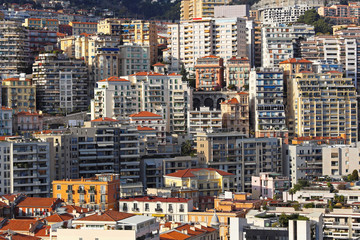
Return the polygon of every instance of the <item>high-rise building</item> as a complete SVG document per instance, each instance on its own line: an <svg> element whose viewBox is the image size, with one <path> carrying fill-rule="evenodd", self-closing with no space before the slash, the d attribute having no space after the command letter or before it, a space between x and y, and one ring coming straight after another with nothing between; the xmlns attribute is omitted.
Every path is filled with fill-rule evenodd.
<svg viewBox="0 0 360 240"><path fill-rule="evenodd" d="M38 109L48 113L68 113L79 110L83 111L88 109L91 83L88 78L87 69L83 61L79 60L70 59L64 55L58 54L47 53L45 54L40 54L38 58L33 65L33 82L36 87L37 93L36 97Z"/></svg>
<svg viewBox="0 0 360 240"><path fill-rule="evenodd" d="M50 190L51 183L50 180L50 170L51 160L49 154L49 143L25 140L17 138L15 139L17 140L5 141L0 142L0 146L1 150L0 153L2 165L1 172L1 183L0 191L2 194L13 193L23 193L29 196L38 197L48 197Z"/></svg>
<svg viewBox="0 0 360 240"><path fill-rule="evenodd" d="M205 56L197 59L196 62L195 68L196 84L196 88L207 91L218 89L218 90L225 86L224 79L224 72L223 59L217 56L209 55L210 56Z"/></svg>
<svg viewBox="0 0 360 240"><path fill-rule="evenodd" d="M254 132L256 137L280 137L287 138L288 132L285 121L285 110L283 90L283 73L282 69L276 68L269 69L265 68L254 70L250 71L249 90L249 95L251 114L251 127Z"/></svg>
<svg viewBox="0 0 360 240"><path fill-rule="evenodd" d="M260 19L263 24L284 23L296 23L299 18L302 15L308 10L312 9L314 8L308 5L293 5L295 6L280 7L282 6L277 7L273 7L261 9L259 10L260 14Z"/></svg>
<svg viewBox="0 0 360 240"><path fill-rule="evenodd" d="M31 79L28 79L22 76L16 78L7 78L2 81L2 91L1 95L2 99L2 105L13 109L14 113L23 112L36 112L36 87L32 83Z"/></svg>
<svg viewBox="0 0 360 240"><path fill-rule="evenodd" d="M225 70L225 78L226 86L231 89L236 90L240 90L246 88L248 88L249 84L249 79L250 71L251 67L249 59L244 57L242 58L238 58L234 57L230 59L227 62Z"/></svg>
<svg viewBox="0 0 360 240"><path fill-rule="evenodd" d="M223 0L217 1L213 0L209 1L201 0L183 0L181 1L180 10L180 19L183 20L190 20L194 18L201 18L214 17L214 9L217 5L218 6L226 5L232 1L230 0ZM242 17L244 16L240 16L238 17Z"/></svg>
<svg viewBox="0 0 360 240"><path fill-rule="evenodd" d="M241 18L205 18L201 19L196 19L185 21L181 21L180 24L171 24L168 26L168 30L170 42L169 46L171 53L171 62L170 71L179 71L183 64L186 69L192 73L194 73L195 64L197 59L206 56L213 55L222 58L225 62L232 57L242 57L246 56L246 20Z"/></svg>
<svg viewBox="0 0 360 240"><path fill-rule="evenodd" d="M8 77L8 75L22 73L27 71L30 66L30 56L29 41L28 30L21 26L21 22L2 20L4 21L0 21L0 75L4 75L4 77Z"/></svg>
<svg viewBox="0 0 360 240"><path fill-rule="evenodd" d="M285 25L287 24L272 24L272 25L263 27L261 30L262 36L262 67L279 67L279 63L290 58L296 57L299 55L300 43L299 44L300 39L308 38L315 35L314 27L309 25L301 24Z"/></svg>

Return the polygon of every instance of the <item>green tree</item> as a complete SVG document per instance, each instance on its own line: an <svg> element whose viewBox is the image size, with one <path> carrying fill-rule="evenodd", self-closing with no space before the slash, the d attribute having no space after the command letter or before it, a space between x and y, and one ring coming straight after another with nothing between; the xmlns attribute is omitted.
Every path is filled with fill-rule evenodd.
<svg viewBox="0 0 360 240"><path fill-rule="evenodd" d="M358 169L357 171L356 169L354 170L353 171L351 175L351 181L358 181L359 179Z"/></svg>
<svg viewBox="0 0 360 240"><path fill-rule="evenodd" d="M188 74L184 66L184 64L182 64L180 73L182 76L182 81L188 81L188 77L187 76Z"/></svg>
<svg viewBox="0 0 360 240"><path fill-rule="evenodd" d="M192 144L190 140L186 140L188 141L183 142L181 146L181 153L183 156L187 156L191 155L191 154L193 151Z"/></svg>
<svg viewBox="0 0 360 240"><path fill-rule="evenodd" d="M325 18L320 16L315 9L312 9L305 12L304 15L301 15L298 20L299 23L303 23L314 26L315 33L330 34L332 34L332 29L331 25L327 22Z"/></svg>
<svg viewBox="0 0 360 240"><path fill-rule="evenodd" d="M286 214L284 213L282 213L279 218L279 223L281 227L287 227L288 225L288 218Z"/></svg>

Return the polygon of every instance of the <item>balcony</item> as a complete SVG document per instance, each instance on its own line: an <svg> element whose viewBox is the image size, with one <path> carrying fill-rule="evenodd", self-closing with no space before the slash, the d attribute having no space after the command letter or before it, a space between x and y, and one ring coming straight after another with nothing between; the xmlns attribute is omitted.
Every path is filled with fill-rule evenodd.
<svg viewBox="0 0 360 240"><path fill-rule="evenodd" d="M132 208L132 211L135 212L139 212L140 211L139 208Z"/></svg>
<svg viewBox="0 0 360 240"><path fill-rule="evenodd" d="M83 189L78 189L77 193L78 192L80 194L85 194L85 190Z"/></svg>
<svg viewBox="0 0 360 240"><path fill-rule="evenodd" d="M66 193L70 194L74 194L74 191L72 190L68 190L70 189L66 190Z"/></svg>
<svg viewBox="0 0 360 240"><path fill-rule="evenodd" d="M155 212L163 212L163 209L161 208L157 208L156 207Z"/></svg>

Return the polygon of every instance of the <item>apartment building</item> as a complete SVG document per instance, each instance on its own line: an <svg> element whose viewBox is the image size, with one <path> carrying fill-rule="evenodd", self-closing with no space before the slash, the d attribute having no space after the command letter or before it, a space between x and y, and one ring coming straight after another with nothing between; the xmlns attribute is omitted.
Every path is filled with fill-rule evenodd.
<svg viewBox="0 0 360 240"><path fill-rule="evenodd" d="M21 26L21 22L2 20L0 23L0 33L1 31L0 40L0 56L0 74L3 75L3 78L10 77L9 75L21 73L25 72L30 65L30 54L29 43L28 30Z"/></svg>
<svg viewBox="0 0 360 240"><path fill-rule="evenodd" d="M27 134L32 131L38 131L43 129L43 120L42 116L38 113L24 112L20 112L16 114L14 114L13 121L14 132L16 132L22 134Z"/></svg>
<svg viewBox="0 0 360 240"><path fill-rule="evenodd" d="M61 54L46 53L44 54L40 54L38 58L33 65L33 83L36 87L37 93L36 98L37 104L37 108L47 113L69 113L78 110L88 110L90 89L91 83L88 78L87 69L83 61L79 60L71 59L66 56Z"/></svg>
<svg viewBox="0 0 360 240"><path fill-rule="evenodd" d="M251 113L250 113L252 121L251 123L251 127L254 132L256 137L279 137L288 138L288 132L285 121L285 110L283 90L283 70L278 68L273 68L269 69L265 68L260 69L252 70L251 69L249 83L249 97Z"/></svg>
<svg viewBox="0 0 360 240"><path fill-rule="evenodd" d="M204 91L218 90L225 86L224 79L224 72L223 59L212 55L208 55L210 56L205 56L197 59L195 67L196 87L197 89L206 90Z"/></svg>
<svg viewBox="0 0 360 240"><path fill-rule="evenodd" d="M227 100L221 103L222 128L222 129L226 129L230 131L236 131L241 132L247 136L249 136L249 96L247 92L240 92L237 97Z"/></svg>
<svg viewBox="0 0 360 240"><path fill-rule="evenodd" d="M269 67L279 67L279 63L290 58L296 57L299 55L300 43L299 44L300 39L306 39L315 35L314 27L303 24L294 24L290 25L282 24L271 24L273 25L266 26L261 29L262 41L261 48L262 46L262 67L268 68Z"/></svg>
<svg viewBox="0 0 360 240"><path fill-rule="evenodd" d="M119 207L120 211L134 214L138 214L155 217L159 220L171 221L180 222L188 222L188 212L192 211L193 207L193 199L176 198L172 198L152 197L147 196L145 197L139 197L123 199L119 199Z"/></svg>
<svg viewBox="0 0 360 240"><path fill-rule="evenodd" d="M54 49L57 44L57 32L55 31L40 29L29 29L28 34L29 32L29 45L31 53L32 54L34 58L42 51L45 51L45 48L52 46L53 46Z"/></svg>
<svg viewBox="0 0 360 240"><path fill-rule="evenodd" d="M118 202L117 202L120 198L120 194L118 190L120 189L120 178L119 174L97 174L93 177L89 178L58 180L52 182L53 198L61 199L68 204L72 204L76 206L93 209L108 210L118 210Z"/></svg>
<svg viewBox="0 0 360 240"><path fill-rule="evenodd" d="M170 71L180 71L182 64L192 74L194 74L196 60L202 57L212 55L222 58L225 62L232 57L241 57L246 56L246 23L245 19L239 18L204 18L185 21L181 21L180 24L172 24L168 25L168 31L170 42L168 46L171 52L171 62Z"/></svg>
<svg viewBox="0 0 360 240"><path fill-rule="evenodd" d="M122 45L119 46L120 50L120 64L119 75L122 76L133 74L137 72L149 72L150 70L150 47L147 45L140 45L133 43L126 43Z"/></svg>
<svg viewBox="0 0 360 240"><path fill-rule="evenodd" d="M357 24L359 23L360 11L360 7L356 2L354 3L349 3L346 5L331 5L330 7L326 6L320 7L317 11L319 15L328 19L338 25L343 24Z"/></svg>
<svg viewBox="0 0 360 240"><path fill-rule="evenodd" d="M98 23L96 22L77 22L73 21L68 24L72 27L72 35L79 35L83 33L89 34L93 34L97 33L97 27Z"/></svg>
<svg viewBox="0 0 360 240"><path fill-rule="evenodd" d="M234 188L239 191L251 192L251 177L257 175L261 172L273 172L282 174L284 166L282 156L282 144L281 139L273 138L249 138L247 139L243 133L235 132L228 132L224 133L198 133L197 137L196 146L200 166L206 165L210 167L223 170L236 175Z"/></svg>
<svg viewBox="0 0 360 240"><path fill-rule="evenodd" d="M274 7L274 6L279 7L289 7L297 5L306 5L315 8L324 6L325 4L324 0L310 0L312 1L298 0L261 0L253 5L252 8L253 9L262 9Z"/></svg>
<svg viewBox="0 0 360 240"><path fill-rule="evenodd" d="M47 197L50 191L50 170L51 160L49 154L49 144L45 142L40 142L27 140L23 140L20 138L15 138L9 139L8 137L5 141L0 142L1 152L0 151L2 164L1 185L0 190L2 194L15 193L23 193L28 196L39 197Z"/></svg>
<svg viewBox="0 0 360 240"><path fill-rule="evenodd" d="M228 17L249 17L250 6L248 4L236 5L229 5L225 4L227 5L222 5L214 6L214 16L215 18Z"/></svg>
<svg viewBox="0 0 360 240"><path fill-rule="evenodd" d="M109 239L115 239L120 237L130 240L142 239L147 240L159 240L159 225L154 217L140 216L122 212L110 211L110 210L103 213L95 213L84 216L72 221L66 228L56 228L57 239L62 240L78 240L79 237L85 240L97 238L98 239L104 238Z"/></svg>
<svg viewBox="0 0 360 240"><path fill-rule="evenodd" d="M358 81L360 76L358 73L359 59L358 61L359 51L358 52L360 41L356 36L348 34L350 35L324 36L318 36L301 41L301 46L300 50L301 54L301 57L305 58L311 61L319 60L323 60L334 63L342 64L343 70L347 78L352 78L357 89L358 87Z"/></svg>
<svg viewBox="0 0 360 240"><path fill-rule="evenodd" d="M213 202L210 197L217 196L225 191L231 191L235 189L235 175L224 171L212 168L197 168L191 169L179 170L173 173L168 174L164 175L164 186L166 187L183 188L187 187L188 189L197 190L198 194L195 192L189 192L190 198L198 197L200 205L205 199L209 201ZM199 206L197 203L197 207Z"/></svg>
<svg viewBox="0 0 360 240"><path fill-rule="evenodd" d="M24 23L21 25L28 28L33 28L50 30L53 31L58 32L59 25L59 21L57 19L53 19L35 18L26 18Z"/></svg>
<svg viewBox="0 0 360 240"><path fill-rule="evenodd" d="M265 8L263 9L259 9L260 15L260 21L264 24L285 23L296 23L299 18L302 15L308 10L313 9L313 7L308 5L295 5L293 6L281 7L281 6Z"/></svg>
<svg viewBox="0 0 360 240"><path fill-rule="evenodd" d="M98 33L102 33L108 35L121 35L122 26L120 21L115 19L111 19L107 18L108 19L103 19L99 21L97 27L97 31Z"/></svg>
<svg viewBox="0 0 360 240"><path fill-rule="evenodd" d="M1 127L0 131L0 135L5 135L12 136L13 132L13 127L12 123L13 115L13 109L2 106L0 108L0 127Z"/></svg>
<svg viewBox="0 0 360 240"><path fill-rule="evenodd" d="M350 145L337 145L327 146L323 147L322 152L322 167L323 175L334 176L342 176L351 174L355 170L359 171L360 167L359 161L360 157L359 147L354 144Z"/></svg>
<svg viewBox="0 0 360 240"><path fill-rule="evenodd" d="M240 90L244 89L247 86L249 86L249 79L250 71L251 67L249 59L245 57L239 58L235 57L231 57L227 62L225 70L225 84L229 89Z"/></svg>
<svg viewBox="0 0 360 240"><path fill-rule="evenodd" d="M193 110L188 112L188 133L192 138L196 138L196 134L199 132L210 132L220 130L222 127L222 119L221 110L212 110L208 107L200 107L200 110Z"/></svg>
<svg viewBox="0 0 360 240"><path fill-rule="evenodd" d="M255 199L259 199L260 197L273 199L275 197L282 197L282 193L290 188L290 181L288 177L284 177L279 174L267 173L260 173L259 176L252 176L252 198Z"/></svg>
<svg viewBox="0 0 360 240"><path fill-rule="evenodd" d="M287 115L293 124L289 126L291 135L299 137L306 136L329 137L334 137L346 134L347 143L353 143L357 141L357 104L354 84L351 78L344 78L341 72L331 71L327 73L320 73L304 72L296 74L292 79L290 85L292 85L291 89L288 89L290 98L287 99L290 110Z"/></svg>
<svg viewBox="0 0 360 240"><path fill-rule="evenodd" d="M183 0L181 1L180 10L180 19L183 20L190 20L194 18L203 18L214 17L214 10L216 6L221 6L226 5L232 1L226 0L222 0L218 1L212 0L213 1L196 0ZM242 14L237 16L238 17L243 17ZM246 5L241 5L245 7L246 9ZM239 11L239 8L235 9ZM223 17L225 16L221 16L219 17ZM241 10L243 10L242 7Z"/></svg>
<svg viewBox="0 0 360 240"><path fill-rule="evenodd" d="M2 83L1 95L2 99L2 105L13 109L14 113L23 112L32 112L32 113L36 112L36 86L32 83L31 79L28 79L22 76L16 78L8 78L3 80Z"/></svg>

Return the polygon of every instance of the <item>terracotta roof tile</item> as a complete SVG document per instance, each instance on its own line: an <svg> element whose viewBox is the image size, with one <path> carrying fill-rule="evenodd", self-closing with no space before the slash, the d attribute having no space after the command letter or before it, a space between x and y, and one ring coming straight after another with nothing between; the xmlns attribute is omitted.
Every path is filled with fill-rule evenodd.
<svg viewBox="0 0 360 240"><path fill-rule="evenodd" d="M304 59L288 58L290 59L288 59L284 61L280 62L280 64L296 63L312 63L311 61Z"/></svg>
<svg viewBox="0 0 360 240"><path fill-rule="evenodd" d="M15 240L40 240L41 238L35 236L31 236L23 234L18 233L12 231L10 232L1 233L0 236L0 240L6 240L10 239Z"/></svg>
<svg viewBox="0 0 360 240"><path fill-rule="evenodd" d="M136 73L135 73L129 76L164 76L163 74L152 72L138 72Z"/></svg>
<svg viewBox="0 0 360 240"><path fill-rule="evenodd" d="M77 220L84 221L117 221L128 218L136 215L134 214L120 212L112 210L109 210L105 212L100 214L100 215L96 213L79 219Z"/></svg>
<svg viewBox="0 0 360 240"><path fill-rule="evenodd" d="M5 111L5 110L8 111L12 110L12 108L7 108L9 107L2 106L1 109Z"/></svg>
<svg viewBox="0 0 360 240"><path fill-rule="evenodd" d="M61 207L64 208L66 212L72 214L75 209L76 213L86 213L90 212L90 210L86 208L84 208L77 206L71 205L68 205Z"/></svg>
<svg viewBox="0 0 360 240"><path fill-rule="evenodd" d="M114 76L110 77L106 79L101 80L98 82L129 82L129 80L123 78L115 77L117 76Z"/></svg>
<svg viewBox="0 0 360 240"><path fill-rule="evenodd" d="M231 173L230 173L220 170L212 168L193 168L195 169L190 169L180 170L176 171L176 172L165 175L165 176L176 177L184 178L185 177L194 177L196 176L192 173L195 172L203 170L215 171L221 175L224 176L235 175Z"/></svg>
<svg viewBox="0 0 360 240"><path fill-rule="evenodd" d="M183 76L180 74L175 73L172 73L168 74L168 76Z"/></svg>
<svg viewBox="0 0 360 240"><path fill-rule="evenodd" d="M104 118L98 118L90 121L93 122L119 122L119 120L114 119L106 117L102 117Z"/></svg>
<svg viewBox="0 0 360 240"><path fill-rule="evenodd" d="M137 130L140 131L155 131L155 129L149 127L143 126L145 127L137 126Z"/></svg>
<svg viewBox="0 0 360 240"><path fill-rule="evenodd" d="M160 234L160 240L185 240L190 238L192 237L188 235L177 231L176 230L172 230L172 231L166 233Z"/></svg>
<svg viewBox="0 0 360 240"><path fill-rule="evenodd" d="M239 102L236 98L232 98L232 99L224 101L224 102L221 103L223 104L239 104Z"/></svg>
<svg viewBox="0 0 360 240"><path fill-rule="evenodd" d="M219 57L212 55L207 56L201 57L204 58L219 58Z"/></svg>
<svg viewBox="0 0 360 240"><path fill-rule="evenodd" d="M50 208L60 199L54 198L49 198L31 197L27 197L17 204L17 207L37 207Z"/></svg>
<svg viewBox="0 0 360 240"><path fill-rule="evenodd" d="M159 62L153 65L151 66L165 66L165 64L163 64Z"/></svg>
<svg viewBox="0 0 360 240"><path fill-rule="evenodd" d="M21 111L23 112L19 112L15 115L19 115L34 116L38 116L41 114L28 112Z"/></svg>
<svg viewBox="0 0 360 240"><path fill-rule="evenodd" d="M67 214L55 214L45 218L46 221L49 222L61 222L66 221L74 218L73 217L71 214L65 213Z"/></svg>
<svg viewBox="0 0 360 240"><path fill-rule="evenodd" d="M129 115L131 116L129 117L136 117L134 118L143 117L160 117L162 116L151 112L145 111L141 111L141 112Z"/></svg>
<svg viewBox="0 0 360 240"><path fill-rule="evenodd" d="M29 220L19 219L10 219L5 222L0 229L0 231L12 230L13 231L29 231L31 223L32 224L34 224L38 221L34 219Z"/></svg>

